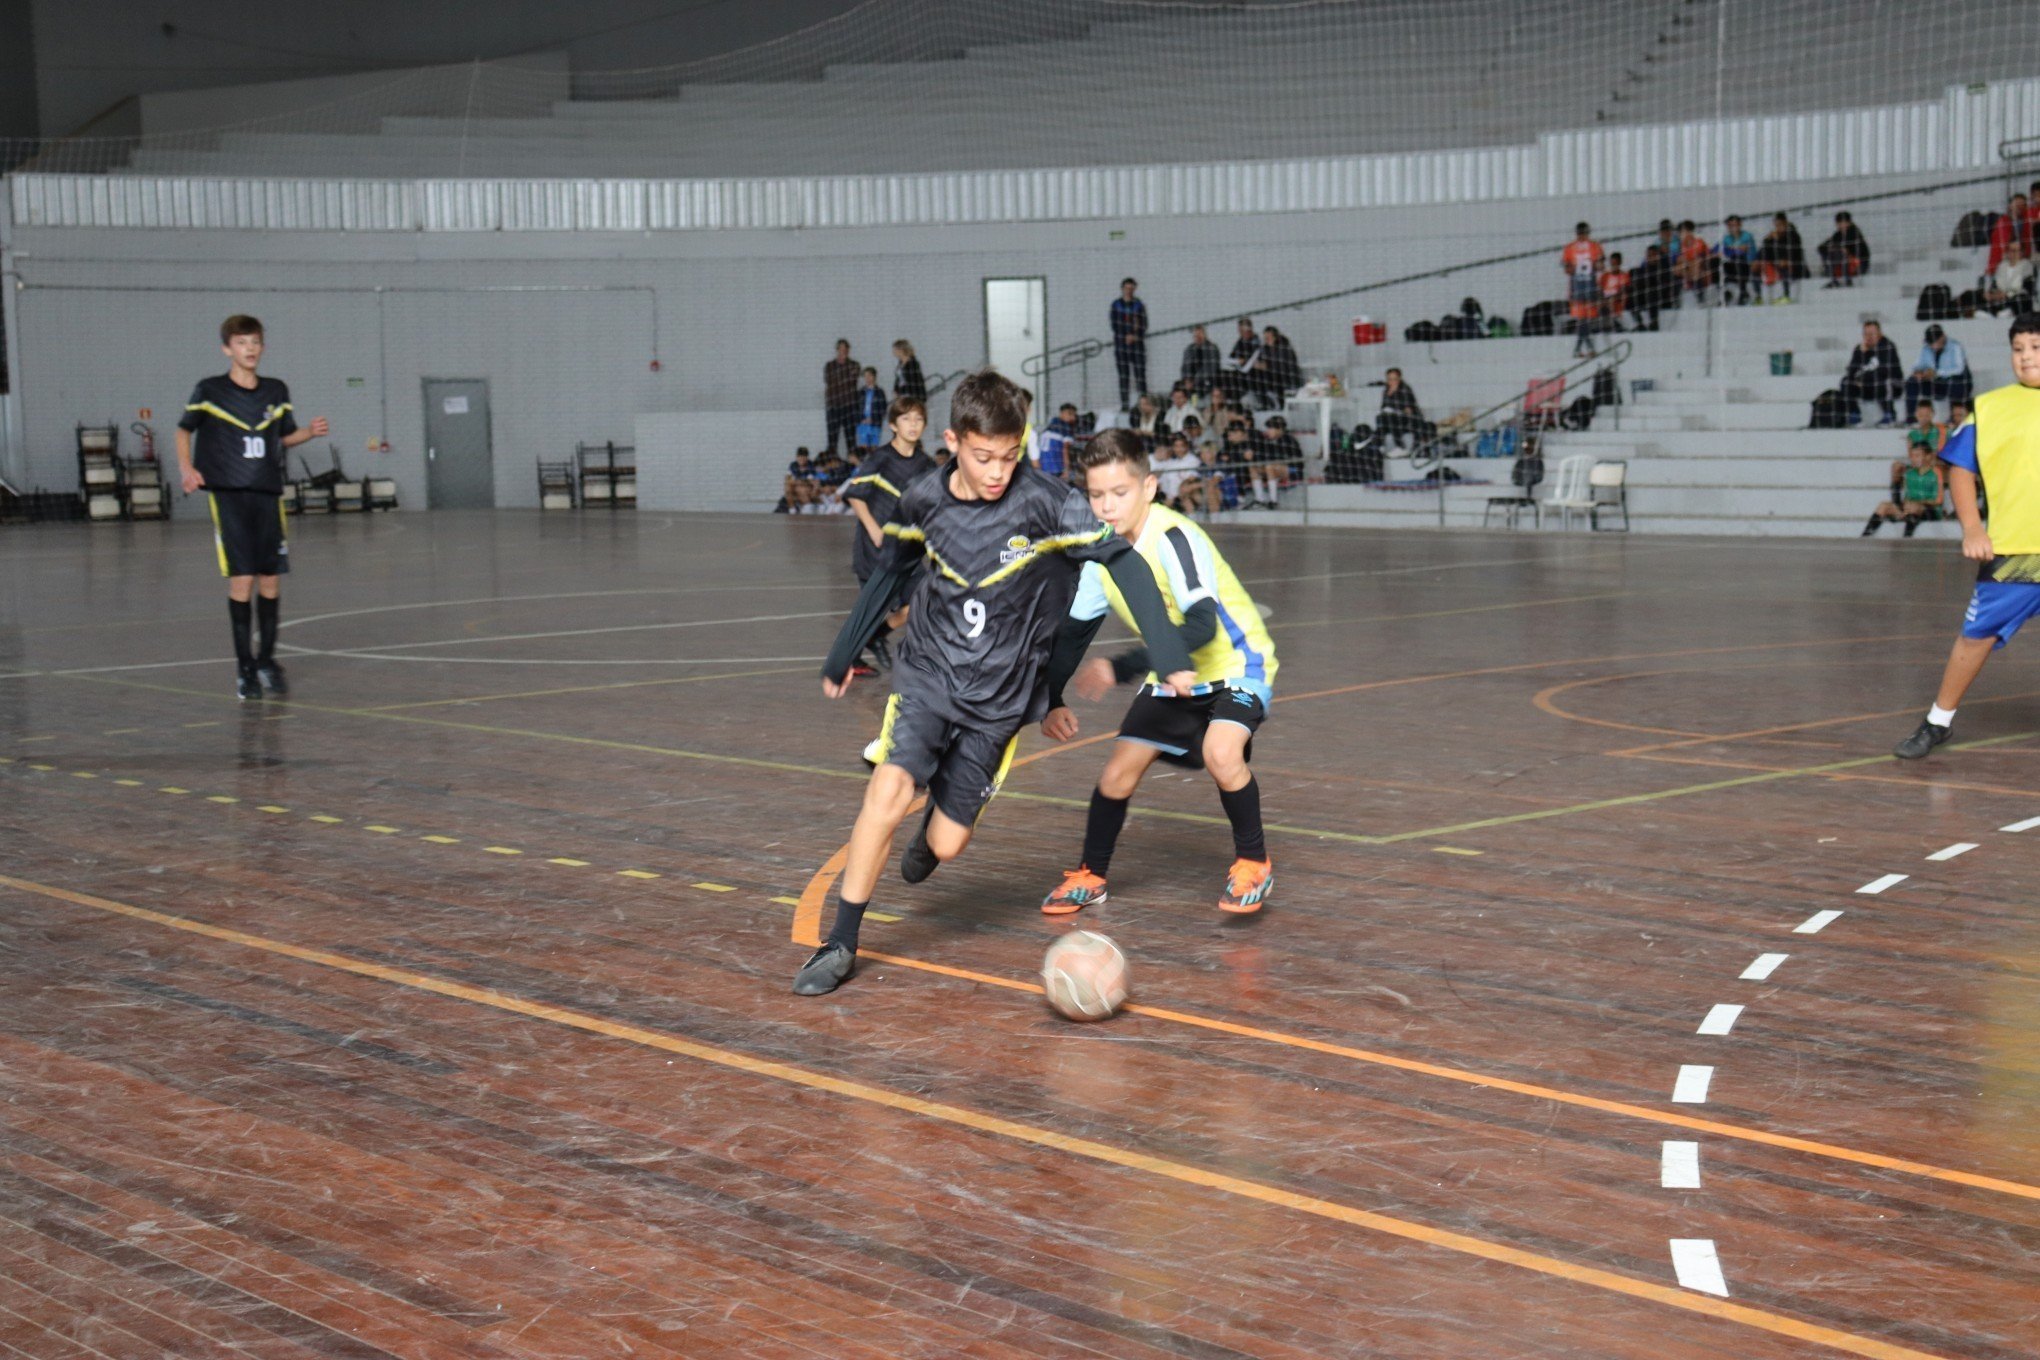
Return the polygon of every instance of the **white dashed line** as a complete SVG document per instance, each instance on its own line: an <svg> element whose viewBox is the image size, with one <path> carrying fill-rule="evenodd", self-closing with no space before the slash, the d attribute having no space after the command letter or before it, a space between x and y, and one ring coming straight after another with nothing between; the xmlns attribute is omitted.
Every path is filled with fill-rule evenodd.
<svg viewBox="0 0 2040 1360"><path fill-rule="evenodd" d="M1665 1140L1662 1145L1661 1184L1662 1188L1697 1189L1701 1186L1699 1166L1699 1143L1691 1141Z"/></svg>
<svg viewBox="0 0 2040 1360"><path fill-rule="evenodd" d="M1705 1103L1714 1068L1709 1066L1681 1065L1671 1099L1676 1103L1701 1104Z"/></svg>
<svg viewBox="0 0 2040 1360"><path fill-rule="evenodd" d="M1745 1008L1738 1004L1715 1004L1698 1027L1697 1033L1701 1035L1718 1036L1729 1034Z"/></svg>
<svg viewBox="0 0 2040 1360"><path fill-rule="evenodd" d="M1741 980L1766 980L1790 956L1783 953L1766 953L1758 956L1739 976Z"/></svg>
<svg viewBox="0 0 2040 1360"><path fill-rule="evenodd" d="M1728 1293L1715 1246L1711 1239L1671 1239L1669 1244L1673 1266L1680 1285L1691 1290L1726 1297Z"/></svg>
<svg viewBox="0 0 2040 1360"><path fill-rule="evenodd" d="M1974 849L1978 848L1977 843L1955 843L1925 857L1930 861L1944 861L1951 860Z"/></svg>
<svg viewBox="0 0 2040 1360"><path fill-rule="evenodd" d="M1818 933L1834 921L1840 918L1844 913L1838 910L1823 910L1810 917L1795 928L1793 933L1810 935Z"/></svg>
<svg viewBox="0 0 2040 1360"><path fill-rule="evenodd" d="M2040 817L2031 817L1999 828L2002 832L2018 833L2033 829L2040 828Z"/></svg>
<svg viewBox="0 0 2040 1360"><path fill-rule="evenodd" d="M1908 875L1895 873L1884 875L1856 890L1858 894L1874 895L1879 894L1896 885L1907 880Z"/></svg>

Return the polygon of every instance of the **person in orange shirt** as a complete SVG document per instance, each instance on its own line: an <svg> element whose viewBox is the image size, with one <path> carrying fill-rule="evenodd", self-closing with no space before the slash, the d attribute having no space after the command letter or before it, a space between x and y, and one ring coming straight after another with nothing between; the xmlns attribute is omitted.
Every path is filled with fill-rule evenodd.
<svg viewBox="0 0 2040 1360"><path fill-rule="evenodd" d="M1623 256L1619 251L1609 254L1607 270L1600 275L1599 284L1603 312L1608 330L1618 332L1623 330L1622 318L1627 312L1627 298L1630 285L1630 276L1623 266Z"/></svg>
<svg viewBox="0 0 2040 1360"><path fill-rule="evenodd" d="M1590 225L1584 221L1575 225L1576 238L1563 249L1561 259L1562 267L1567 279L1567 298L1575 332L1579 337L1575 351L1592 350L1591 334L1601 310L1599 278L1604 257L1602 247L1592 239Z"/></svg>

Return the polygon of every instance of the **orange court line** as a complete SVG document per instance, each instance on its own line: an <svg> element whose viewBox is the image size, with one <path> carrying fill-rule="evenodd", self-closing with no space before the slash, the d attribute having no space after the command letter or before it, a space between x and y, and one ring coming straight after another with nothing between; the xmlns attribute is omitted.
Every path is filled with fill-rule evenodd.
<svg viewBox="0 0 2040 1360"><path fill-rule="evenodd" d="M1652 744L1606 753L1610 755L1626 757L1702 744L1750 739L1837 725L1911 715L1921 711L1918 704L1901 709L1836 717L1733 733L1696 736L1690 739L1658 744ZM2040 691L2028 691L2018 693L1966 700L1968 706L2026 699L2040 695ZM1580 721L1596 721L1591 719L1576 718ZM1569 718L1577 715L1560 714Z"/></svg>
<svg viewBox="0 0 2040 1360"><path fill-rule="evenodd" d="M1128 1013L1447 1080L1479 1088L1502 1091L1723 1137L2040 1201L2040 1186L2032 1185L1743 1126L1553 1088L1179 1011L1130 1002L1123 1008ZM1040 994L1044 989L1038 984L892 954L860 949L858 956L971 982Z"/></svg>
<svg viewBox="0 0 2040 1360"><path fill-rule="evenodd" d="M1547 1256L1486 1239L1303 1194L1168 1159L809 1070L507 994L66 890L0 876L1 886L190 933L340 971L670 1053L729 1070L860 1101L918 1117L1377 1232L1387 1236L1469 1256L1875 1360L1941 1360L1928 1353L1630 1275Z"/></svg>
<svg viewBox="0 0 2040 1360"><path fill-rule="evenodd" d="M1966 781L1865 774L1837 771L1809 777L1855 782L1873 782L1897 785L1916 789L1929 788L1957 789L2031 798L2040 796L2040 790ZM1765 772L1786 773L1786 769L1746 762L1656 754L1619 753L1629 758L1660 763ZM2040 748L2025 748L2039 754Z"/></svg>

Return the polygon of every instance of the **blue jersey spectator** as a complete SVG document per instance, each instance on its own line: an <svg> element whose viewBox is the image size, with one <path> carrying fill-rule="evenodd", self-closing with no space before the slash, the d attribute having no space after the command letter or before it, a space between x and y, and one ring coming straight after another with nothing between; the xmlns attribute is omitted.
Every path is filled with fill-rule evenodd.
<svg viewBox="0 0 2040 1360"><path fill-rule="evenodd" d="M1135 396L1147 391L1145 340L1148 330L1148 316L1144 303L1136 297L1137 281L1130 277L1122 280L1120 297L1111 303L1109 319L1120 391L1120 408L1131 408Z"/></svg>
<svg viewBox="0 0 2040 1360"><path fill-rule="evenodd" d="M1056 417L1045 426L1039 438L1039 468L1046 474L1059 478L1065 475L1069 442L1078 432L1078 413L1074 403L1062 403Z"/></svg>
<svg viewBox="0 0 2040 1360"><path fill-rule="evenodd" d="M1751 286L1758 247L1755 238L1744 228L1741 217L1731 215L1725 219L1725 232L1718 245L1717 252L1721 267L1721 304L1727 306L1731 284L1738 289L1737 305L1748 305L1751 299Z"/></svg>
<svg viewBox="0 0 2040 1360"><path fill-rule="evenodd" d="M1922 401L1948 400L1952 403L1967 403L1973 393L1973 383L1964 348L1958 340L1948 337L1940 324L1927 326L1922 349L1905 386L1905 399L1909 409L1916 409Z"/></svg>

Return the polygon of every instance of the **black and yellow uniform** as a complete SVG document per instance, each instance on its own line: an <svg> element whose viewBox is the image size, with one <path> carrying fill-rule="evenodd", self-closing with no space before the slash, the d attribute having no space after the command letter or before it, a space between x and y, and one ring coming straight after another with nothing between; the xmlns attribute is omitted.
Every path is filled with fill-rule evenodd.
<svg viewBox="0 0 2040 1360"><path fill-rule="evenodd" d="M876 523L882 526L893 518L901 497L910 486L937 466L935 458L918 448L910 455L903 455L890 443L868 453L843 492L844 500L864 500ZM859 521L855 529L852 560L853 571L860 583L868 580L883 554Z"/></svg>
<svg viewBox="0 0 2040 1360"><path fill-rule="evenodd" d="M221 572L225 576L276 575L288 570L286 522L280 499L286 478L284 439L297 430L287 385L273 378L259 378L254 388L243 388L227 374L202 379L192 393L178 427L192 433L192 461L210 493Z"/></svg>
<svg viewBox="0 0 2040 1360"><path fill-rule="evenodd" d="M899 765L929 789L932 804L959 825L971 826L1004 777L1020 727L1049 711L1044 666L1071 604L1083 562L1098 561L1112 574L1164 674L1191 667L1148 566L1093 513L1084 494L1022 462L997 500L963 500L952 490L953 471L913 482L886 526L887 548L825 662L823 676L838 683L886 614L903 579L913 578L908 621L882 730L878 763Z"/></svg>

